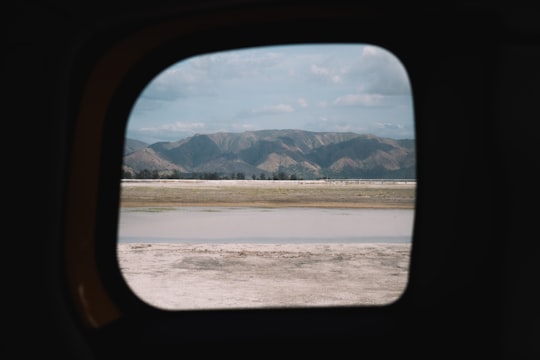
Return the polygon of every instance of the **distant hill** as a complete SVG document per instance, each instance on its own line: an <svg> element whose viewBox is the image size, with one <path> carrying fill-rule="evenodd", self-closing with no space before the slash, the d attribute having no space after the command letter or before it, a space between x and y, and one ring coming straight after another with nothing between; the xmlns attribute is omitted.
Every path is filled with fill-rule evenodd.
<svg viewBox="0 0 540 360"><path fill-rule="evenodd" d="M124 151L124 155L127 155L131 153L149 146L149 144L138 140L132 139L127 138L125 142Z"/></svg>
<svg viewBox="0 0 540 360"><path fill-rule="evenodd" d="M281 173L303 179L330 178L416 178L415 140L399 140L349 132L314 132L299 130L262 130L239 133L218 133L192 136L175 142L160 142L145 146L144 143L128 139L126 143L131 151L125 153L124 162L124 171L133 175L143 170L156 171L162 176L175 171L189 177L193 174L214 173L220 176L242 173L247 178L266 176L270 178L277 173Z"/></svg>

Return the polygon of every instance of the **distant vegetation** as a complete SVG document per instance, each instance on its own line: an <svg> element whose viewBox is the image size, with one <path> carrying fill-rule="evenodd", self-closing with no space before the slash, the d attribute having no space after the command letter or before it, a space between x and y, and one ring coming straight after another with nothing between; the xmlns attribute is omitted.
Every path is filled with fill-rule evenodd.
<svg viewBox="0 0 540 360"><path fill-rule="evenodd" d="M164 173L157 170L152 170L144 169L134 174L129 171L122 171L122 179L188 179L211 180L243 180L247 179L258 180L304 180L303 178L299 177L295 174L287 174L284 172L273 173L270 177L263 172L258 175L254 174L247 178L243 172L233 173L229 175L219 174L216 172L208 173L210 172L198 173L182 173L177 170L172 170L174 171Z"/></svg>

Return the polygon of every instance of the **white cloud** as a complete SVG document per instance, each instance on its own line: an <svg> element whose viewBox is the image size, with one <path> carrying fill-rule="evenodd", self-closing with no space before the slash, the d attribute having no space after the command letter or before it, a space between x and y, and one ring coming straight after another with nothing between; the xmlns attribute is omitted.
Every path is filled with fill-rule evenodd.
<svg viewBox="0 0 540 360"><path fill-rule="evenodd" d="M405 127L401 124L391 123L376 123L375 126L385 129L402 129Z"/></svg>
<svg viewBox="0 0 540 360"><path fill-rule="evenodd" d="M366 129L363 124L354 121L350 122L339 118L333 117L321 116L315 121L309 122L305 124L305 128L314 131L329 131L350 132L365 133Z"/></svg>
<svg viewBox="0 0 540 360"><path fill-rule="evenodd" d="M157 76L150 82L141 95L142 98L153 100L169 101L173 101L179 98L193 95L208 94L212 88L209 84L211 84L211 80L205 71L200 69L175 66L166 70Z"/></svg>
<svg viewBox="0 0 540 360"><path fill-rule="evenodd" d="M321 66L319 66L312 64L310 69L312 74L319 76L326 77L328 77L330 73L329 69Z"/></svg>
<svg viewBox="0 0 540 360"><path fill-rule="evenodd" d="M279 64L282 58L280 54L270 50L260 49L253 49L248 51L240 50L236 50L199 56L192 59L192 67L203 70L211 77L217 77L222 80L231 79L251 78L255 76L260 77L264 77L267 73L269 69Z"/></svg>
<svg viewBox="0 0 540 360"><path fill-rule="evenodd" d="M194 57L180 62L164 71L150 83L136 103L132 112L128 131L133 135L165 139L219 131L240 131L278 127L304 128L310 122L310 129L327 131L340 130L380 132L384 134L410 131L410 89L404 68L391 53L377 46L341 46L318 46L280 47L233 51ZM393 125L403 120L406 126L400 130Z"/></svg>
<svg viewBox="0 0 540 360"><path fill-rule="evenodd" d="M326 108L328 106L328 102L326 100L322 100L324 101L320 101L317 105L318 105L318 107L322 108Z"/></svg>
<svg viewBox="0 0 540 360"><path fill-rule="evenodd" d="M130 137L144 141L148 143L154 143L160 141L175 141L195 134L208 132L209 128L206 124L199 122L176 122L172 123L156 124L156 126L144 126L137 128L128 129L128 137Z"/></svg>
<svg viewBox="0 0 540 360"><path fill-rule="evenodd" d="M374 46L368 45L367 45L362 48L362 56L379 56L384 52L379 48Z"/></svg>
<svg viewBox="0 0 540 360"><path fill-rule="evenodd" d="M206 126L206 124L201 122L181 122L177 121L179 122L163 124L153 127L143 127L138 130L147 132L160 131L165 131L163 130L175 132L179 131L183 132L188 131L194 131L204 129Z"/></svg>
<svg viewBox="0 0 540 360"><path fill-rule="evenodd" d="M310 68L310 70L311 74L315 75L316 78L320 78L324 80L332 83L337 84L342 82L342 79L340 75L341 71L337 70L333 70L328 67L312 64Z"/></svg>
<svg viewBox="0 0 540 360"><path fill-rule="evenodd" d="M277 113L287 113L294 112L294 108L290 105L286 104L278 104L276 105L267 105L260 108L253 109L252 108L251 113L256 114Z"/></svg>
<svg viewBox="0 0 540 360"><path fill-rule="evenodd" d="M376 106L380 105L384 97L379 94L349 94L344 96L339 97L334 100L333 104L339 106Z"/></svg>
<svg viewBox="0 0 540 360"><path fill-rule="evenodd" d="M231 129L234 131L246 131L257 130L257 129L254 124L250 123L234 123L231 125Z"/></svg>

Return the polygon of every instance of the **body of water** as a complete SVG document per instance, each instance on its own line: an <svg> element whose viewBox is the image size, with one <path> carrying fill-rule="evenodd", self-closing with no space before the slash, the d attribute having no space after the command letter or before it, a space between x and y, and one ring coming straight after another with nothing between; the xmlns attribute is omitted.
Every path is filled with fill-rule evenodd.
<svg viewBox="0 0 540 360"><path fill-rule="evenodd" d="M179 208L121 208L118 235L118 242L187 243L352 243L356 242L375 243L406 243L411 241L413 232L414 210L408 209L348 209L301 208L202 207L183 207Z"/></svg>

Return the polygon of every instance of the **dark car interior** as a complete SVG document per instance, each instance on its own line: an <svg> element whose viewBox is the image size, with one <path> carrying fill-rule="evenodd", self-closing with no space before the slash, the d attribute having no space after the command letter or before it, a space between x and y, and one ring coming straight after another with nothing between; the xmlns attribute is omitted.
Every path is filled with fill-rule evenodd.
<svg viewBox="0 0 540 360"><path fill-rule="evenodd" d="M17 184L28 199L12 209L23 224L34 216L45 223L43 227L26 223L9 242L17 242L4 275L15 288L9 294L7 342L20 357L29 354L59 358L88 359L141 357L156 359L219 356L330 356L334 358L469 358L540 359L540 329L537 228L538 189L535 175L539 165L536 126L540 116L540 13L533 8L487 2L456 3L447 6L326 1L156 1L141 2L97 2L23 1L8 5L3 15L7 27L2 69L10 121L18 128L4 135L26 145L8 150L16 154L16 172L26 180ZM123 284L115 255L120 175L125 128L129 112L142 88L160 71L179 60L202 53L256 46L306 43L363 43L379 45L393 52L403 63L410 77L414 104L417 156L416 209L408 287L396 302L383 306L232 310L162 311L139 301Z"/></svg>

